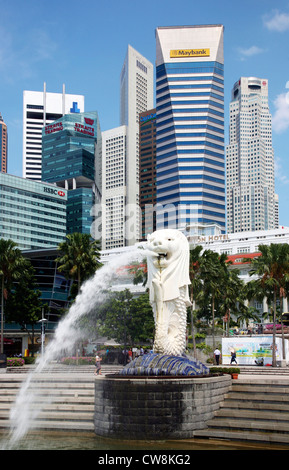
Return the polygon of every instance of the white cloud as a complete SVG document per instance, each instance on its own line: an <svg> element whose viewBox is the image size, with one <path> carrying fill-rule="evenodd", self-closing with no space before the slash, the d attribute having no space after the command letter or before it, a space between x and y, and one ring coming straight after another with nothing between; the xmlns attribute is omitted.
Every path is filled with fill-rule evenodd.
<svg viewBox="0 0 289 470"><path fill-rule="evenodd" d="M275 165L275 176L277 180L286 185L289 184L289 179L285 174L283 168L282 170L281 160L279 157L275 157L274 159Z"/></svg>
<svg viewBox="0 0 289 470"><path fill-rule="evenodd" d="M21 37L20 42L17 36L9 31L0 24L0 35L1 39L0 48L0 72L2 81L11 82L16 78L21 79L28 78L34 75L36 67L40 67L43 61L47 61L52 59L57 51L57 44L50 34L42 29L31 28L25 36Z"/></svg>
<svg viewBox="0 0 289 470"><path fill-rule="evenodd" d="M287 93L283 93L278 95L276 99L274 100L275 112L272 118L272 127L275 132L280 133L288 129L289 127L289 98L288 96L289 92Z"/></svg>
<svg viewBox="0 0 289 470"><path fill-rule="evenodd" d="M271 31L283 32L287 30L289 30L289 14L279 12L278 10L274 10L271 15L265 15L263 18L264 25Z"/></svg>
<svg viewBox="0 0 289 470"><path fill-rule="evenodd" d="M252 46L248 48L239 48L239 52L241 55L242 60L245 60L245 58L251 57L258 54L263 53L264 51L263 49L257 46Z"/></svg>

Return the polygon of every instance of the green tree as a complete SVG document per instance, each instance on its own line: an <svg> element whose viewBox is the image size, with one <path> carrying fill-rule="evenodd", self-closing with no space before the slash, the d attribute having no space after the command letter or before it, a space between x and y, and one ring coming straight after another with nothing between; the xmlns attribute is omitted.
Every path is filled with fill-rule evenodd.
<svg viewBox="0 0 289 470"><path fill-rule="evenodd" d="M241 322L245 323L245 326L248 327L249 322L252 320L258 321L259 319L259 317L254 308L254 307L251 306L241 310L237 318L237 320L240 326L241 326Z"/></svg>
<svg viewBox="0 0 289 470"><path fill-rule="evenodd" d="M146 285L147 281L147 262L146 258L144 258L141 263L137 261L136 262L132 262L128 270L129 273L133 275L133 284L136 285L141 283L144 287Z"/></svg>
<svg viewBox="0 0 289 470"><path fill-rule="evenodd" d="M289 277L289 244L272 244L268 245L259 245L258 248L262 255L252 260L251 265L252 267L249 274L258 276L258 280L255 280L257 290L262 290L265 295L273 299L273 336L272 365L276 367L276 320L277 300L279 299L281 304L282 299L285 294Z"/></svg>
<svg viewBox="0 0 289 470"><path fill-rule="evenodd" d="M66 240L59 244L58 250L60 251L60 256L55 260L58 264L58 270L63 273L66 278L73 280L72 295L73 298L79 293L82 283L92 276L101 265L100 261L100 242L91 238L89 234L77 233L66 235Z"/></svg>
<svg viewBox="0 0 289 470"><path fill-rule="evenodd" d="M144 342L153 338L154 322L152 309L150 305L148 293L143 294L135 299L129 290L125 289L124 291L111 293L107 301L97 309L95 313L98 326L98 330L101 335L114 339L118 342L127 345L133 346Z"/></svg>
<svg viewBox="0 0 289 470"><path fill-rule="evenodd" d="M148 292L145 293L136 298L133 298L130 306L131 322L130 326L132 345L142 344L143 343L152 342L154 337L154 321L152 308L149 301L149 296Z"/></svg>
<svg viewBox="0 0 289 470"><path fill-rule="evenodd" d="M231 315L235 316L246 309L245 302L246 298L244 282L239 278L239 269L224 269L224 277L222 283L221 296L219 306L219 311L226 320L227 330L227 336L229 334Z"/></svg>
<svg viewBox="0 0 289 470"><path fill-rule="evenodd" d="M193 342L193 346L194 356L196 356L196 346L194 326L195 299L195 291L199 291L201 287L200 274L201 258L202 246L198 245L191 249L190 250L190 261L189 276L191 281L191 285L189 286L191 306L190 309L190 318L191 334Z"/></svg>
<svg viewBox="0 0 289 470"><path fill-rule="evenodd" d="M20 250L15 242L9 239L7 240L2 238L0 241L0 267L1 289L1 332L0 336L1 342L1 353L3 353L4 347L4 316L5 300L7 300L9 291L10 291L13 281L19 279L25 275L25 270L27 263Z"/></svg>
<svg viewBox="0 0 289 470"><path fill-rule="evenodd" d="M227 270L227 254L219 254L210 250L205 250L202 255L200 269L200 276L202 280L202 289L198 296L198 300L204 305L209 302L211 307L212 327L213 347L215 350L215 310L216 302L221 298L222 292L222 286L225 281Z"/></svg>
<svg viewBox="0 0 289 470"><path fill-rule="evenodd" d="M18 282L15 283L6 304L7 321L12 322L13 321L20 324L21 328L27 332L31 340L32 350L32 356L34 356L34 348L35 326L41 318L42 310L43 307L41 299L41 293L36 282L34 269L28 261L25 276L21 276ZM27 328L31 325L31 329Z"/></svg>

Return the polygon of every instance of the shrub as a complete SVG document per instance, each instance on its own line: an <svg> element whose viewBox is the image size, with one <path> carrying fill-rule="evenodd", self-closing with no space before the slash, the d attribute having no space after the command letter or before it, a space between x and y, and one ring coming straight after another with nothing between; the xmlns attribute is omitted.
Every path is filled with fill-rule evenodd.
<svg viewBox="0 0 289 470"><path fill-rule="evenodd" d="M196 339L202 339L206 338L206 334L204 333L196 333L195 336Z"/></svg>
<svg viewBox="0 0 289 470"><path fill-rule="evenodd" d="M36 360L36 358L35 357L27 356L28 357L24 357L24 360L25 364L34 364Z"/></svg>
<svg viewBox="0 0 289 470"><path fill-rule="evenodd" d="M235 367L230 367L232 368L226 367L211 367L210 370L211 373L215 373L230 374L238 374L240 373L240 369Z"/></svg>
<svg viewBox="0 0 289 470"><path fill-rule="evenodd" d="M11 357L13 358L7 358L7 367L19 367L24 366L24 359L15 357Z"/></svg>
<svg viewBox="0 0 289 470"><path fill-rule="evenodd" d="M61 359L61 363L65 365L94 365L95 363L95 357L92 357L88 356L86 357L65 357Z"/></svg>

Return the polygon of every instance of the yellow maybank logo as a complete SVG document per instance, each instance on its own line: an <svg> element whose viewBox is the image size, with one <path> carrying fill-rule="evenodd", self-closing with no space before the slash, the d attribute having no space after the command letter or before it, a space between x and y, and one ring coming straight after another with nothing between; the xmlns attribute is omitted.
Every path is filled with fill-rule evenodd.
<svg viewBox="0 0 289 470"><path fill-rule="evenodd" d="M202 48L204 49L189 49L183 50L185 49L177 50L171 50L170 53L170 57L173 58L193 57L206 57L210 56L210 49L206 49Z"/></svg>

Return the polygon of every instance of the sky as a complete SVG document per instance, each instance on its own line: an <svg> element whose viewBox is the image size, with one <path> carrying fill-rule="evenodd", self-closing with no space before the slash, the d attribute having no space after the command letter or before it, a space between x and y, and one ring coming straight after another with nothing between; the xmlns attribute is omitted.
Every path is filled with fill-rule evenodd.
<svg viewBox="0 0 289 470"><path fill-rule="evenodd" d="M43 91L44 81L48 92L61 93L63 84L67 93L85 95L85 111L97 111L102 132L119 126L120 94L120 74L129 44L154 64L156 52L155 31L157 27L166 26L224 24L225 84L225 144L228 144L229 108L232 86L242 76L251 76L268 79L269 85L269 104L273 125L273 143L275 158L275 191L279 196L280 225L289 226L289 27L289 0L205 0L88 0L0 0L0 112L8 128L8 173L22 177L23 90Z"/></svg>

